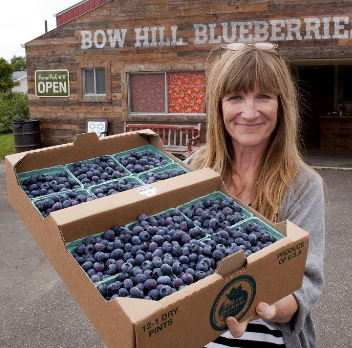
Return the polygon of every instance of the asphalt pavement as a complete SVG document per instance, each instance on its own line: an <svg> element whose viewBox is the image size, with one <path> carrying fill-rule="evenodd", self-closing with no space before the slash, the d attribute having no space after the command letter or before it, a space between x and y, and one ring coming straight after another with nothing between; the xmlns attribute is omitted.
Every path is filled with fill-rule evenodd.
<svg viewBox="0 0 352 348"><path fill-rule="evenodd" d="M0 292L1 296L0 307L0 348L36 348L40 347L51 348L101 348L106 347L49 262L21 221L8 203L5 170L3 161L0 165ZM350 240L352 221L351 207L352 203L352 170L318 169L325 182L327 191L326 224L325 284L323 294L314 310L318 341L317 348L352 348L352 321L349 315L352 307L351 291L352 287L352 248ZM316 167L332 168L334 163L323 162ZM351 161L346 159L343 167L352 168Z"/></svg>

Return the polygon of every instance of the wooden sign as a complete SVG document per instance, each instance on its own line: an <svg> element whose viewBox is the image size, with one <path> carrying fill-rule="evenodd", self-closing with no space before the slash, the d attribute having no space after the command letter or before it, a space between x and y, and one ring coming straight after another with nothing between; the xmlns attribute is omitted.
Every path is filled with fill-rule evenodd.
<svg viewBox="0 0 352 348"><path fill-rule="evenodd" d="M37 97L69 97L70 93L69 78L69 70L35 70L35 93Z"/></svg>

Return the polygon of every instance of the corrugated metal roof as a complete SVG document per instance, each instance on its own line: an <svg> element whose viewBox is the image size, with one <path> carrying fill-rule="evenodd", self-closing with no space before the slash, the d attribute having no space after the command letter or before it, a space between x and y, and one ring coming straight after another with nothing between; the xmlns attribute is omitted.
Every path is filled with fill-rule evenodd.
<svg viewBox="0 0 352 348"><path fill-rule="evenodd" d="M84 0L62 11L55 15L56 19L56 23L58 27L59 26L84 14L108 2L110 2L113 0Z"/></svg>

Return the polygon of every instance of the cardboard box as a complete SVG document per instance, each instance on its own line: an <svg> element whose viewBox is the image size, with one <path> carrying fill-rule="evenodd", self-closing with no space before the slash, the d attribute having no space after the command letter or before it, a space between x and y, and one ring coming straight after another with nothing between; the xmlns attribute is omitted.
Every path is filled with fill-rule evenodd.
<svg viewBox="0 0 352 348"><path fill-rule="evenodd" d="M177 177L153 184L156 194L149 196L141 194L138 188L116 194L52 213L44 219L32 204L17 182L16 173L73 162L106 154L116 153L150 143L162 150L160 139L153 132L128 133L98 140L95 134L79 135L73 144L58 146L5 157L9 199L11 204L39 245L101 337L109 347L138 348L159 348L202 347L226 331L225 316L232 315L241 320L254 314L256 304L261 301L272 303L288 295L301 287L308 248L308 233L288 221L273 227L287 237L246 258L242 251L224 258L214 274L203 279L159 301L154 301L126 298L116 298L106 302L86 274L66 248L66 243L107 230L116 224L123 225L134 221L142 213L151 215L179 205L217 190L227 193L220 176L209 168L191 172ZM268 221L250 208L246 206L249 211L271 225ZM184 166L181 162L171 157Z"/></svg>

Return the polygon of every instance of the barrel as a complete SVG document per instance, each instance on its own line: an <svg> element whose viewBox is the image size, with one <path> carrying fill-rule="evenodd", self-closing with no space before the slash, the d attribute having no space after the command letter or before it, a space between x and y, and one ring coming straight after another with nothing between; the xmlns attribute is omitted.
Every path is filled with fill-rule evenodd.
<svg viewBox="0 0 352 348"><path fill-rule="evenodd" d="M14 121L12 122L14 138L16 153L20 152L33 150L39 148L41 145L41 137L39 124L39 120L23 120L19 121Z"/></svg>

